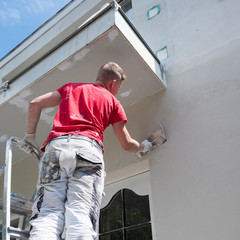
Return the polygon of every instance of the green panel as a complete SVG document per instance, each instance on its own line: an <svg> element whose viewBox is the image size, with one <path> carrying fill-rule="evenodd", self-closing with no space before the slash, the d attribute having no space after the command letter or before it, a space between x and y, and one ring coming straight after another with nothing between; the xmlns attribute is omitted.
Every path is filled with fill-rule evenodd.
<svg viewBox="0 0 240 240"><path fill-rule="evenodd" d="M150 222L150 215L149 200L148 196L140 196L136 194L132 191L128 189L124 189L124 195L125 215L125 225L126 227L131 226L138 224L146 223Z"/></svg>
<svg viewBox="0 0 240 240"><path fill-rule="evenodd" d="M120 192L116 193L110 202L106 207L101 210L100 217L100 225L99 232L102 233L108 232L113 230L122 228L123 226L123 219L122 215L123 211L122 206L122 202L121 191L118 191Z"/></svg>
<svg viewBox="0 0 240 240"><path fill-rule="evenodd" d="M126 230L126 240L152 240L152 237L151 226L149 223L146 227L146 225L144 226L132 229L133 228Z"/></svg>
<svg viewBox="0 0 240 240"><path fill-rule="evenodd" d="M118 231L116 232L107 234L103 236L101 236L100 235L99 240L123 240L123 233L122 231Z"/></svg>

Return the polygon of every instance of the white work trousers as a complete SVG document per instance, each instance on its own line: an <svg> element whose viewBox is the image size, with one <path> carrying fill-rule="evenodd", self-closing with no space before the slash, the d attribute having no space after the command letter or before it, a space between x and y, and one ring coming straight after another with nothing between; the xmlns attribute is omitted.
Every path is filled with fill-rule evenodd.
<svg viewBox="0 0 240 240"><path fill-rule="evenodd" d="M66 135L54 139L48 143L46 150L39 163L39 177L37 187L37 191L33 207L33 213L30 223L32 227L29 240L60 240L65 227L65 240L92 240L97 238L97 231L100 207L104 185L104 178L105 174L102 150L96 142L88 138L74 135Z"/></svg>

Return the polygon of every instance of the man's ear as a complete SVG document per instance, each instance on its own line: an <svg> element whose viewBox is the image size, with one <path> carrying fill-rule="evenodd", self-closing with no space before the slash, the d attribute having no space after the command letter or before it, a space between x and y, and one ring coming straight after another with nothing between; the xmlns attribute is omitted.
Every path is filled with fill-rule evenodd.
<svg viewBox="0 0 240 240"><path fill-rule="evenodd" d="M110 89L113 89L117 81L118 80L114 79L110 81L109 85Z"/></svg>

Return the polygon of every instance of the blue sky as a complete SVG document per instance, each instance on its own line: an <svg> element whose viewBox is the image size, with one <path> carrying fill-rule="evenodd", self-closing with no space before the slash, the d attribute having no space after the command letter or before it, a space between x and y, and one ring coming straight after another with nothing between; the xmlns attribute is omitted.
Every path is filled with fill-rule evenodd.
<svg viewBox="0 0 240 240"><path fill-rule="evenodd" d="M72 0L3 0L5 1L0 0L0 59L2 58L15 47L39 27L56 13L67 4Z"/></svg>

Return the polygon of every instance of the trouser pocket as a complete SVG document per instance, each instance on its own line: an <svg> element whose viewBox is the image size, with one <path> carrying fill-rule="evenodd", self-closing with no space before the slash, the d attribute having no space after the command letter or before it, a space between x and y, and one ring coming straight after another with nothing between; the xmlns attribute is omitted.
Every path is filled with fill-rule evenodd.
<svg viewBox="0 0 240 240"><path fill-rule="evenodd" d="M92 154L92 153L88 155L77 152L76 155L76 166L73 176L77 178L81 177L84 174L93 175L100 177L102 176L103 166L103 160L96 155Z"/></svg>
<svg viewBox="0 0 240 240"><path fill-rule="evenodd" d="M45 153L41 161L40 168L40 184L45 184L50 183L53 181L59 180L61 176L60 171L60 162L59 164L60 151L58 150L53 150Z"/></svg>
<svg viewBox="0 0 240 240"><path fill-rule="evenodd" d="M102 196L104 185L104 166L102 158L97 156L94 157L92 153L88 155L84 153L76 152L76 167L73 173L73 180L72 178L69 190L73 193L73 199L77 196L78 200L74 199L73 201L69 201L68 213L70 216L71 209L74 205L74 212L77 208L80 212L79 217L85 219L80 215L88 216L92 224L92 228L96 233L97 229L97 224L99 217L100 208ZM80 223L82 220L79 219L78 222ZM68 230L70 231L71 227Z"/></svg>

